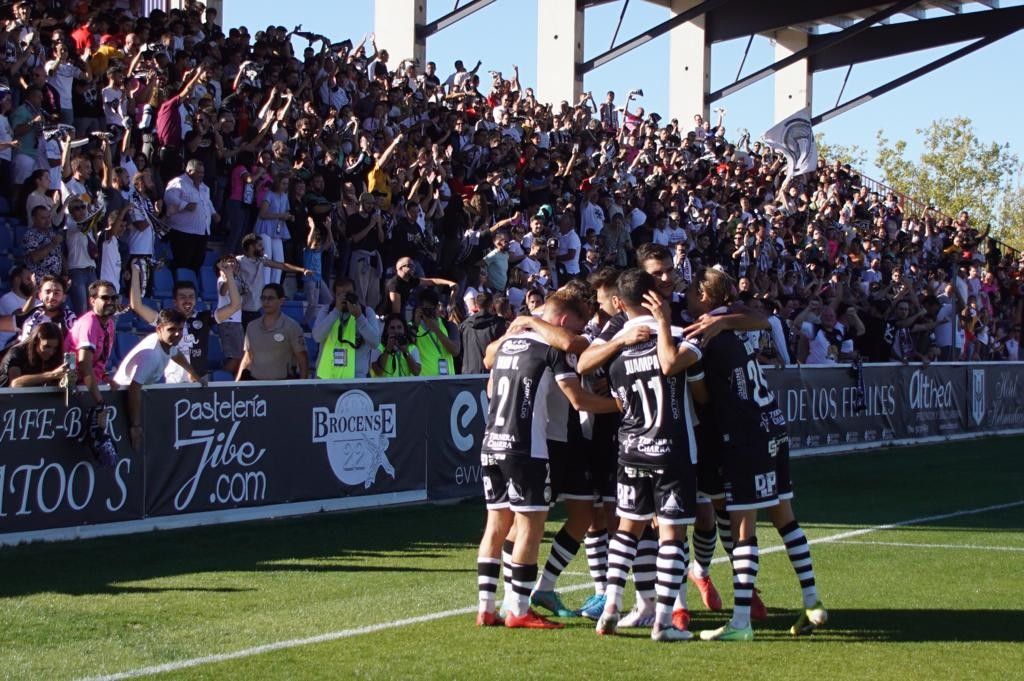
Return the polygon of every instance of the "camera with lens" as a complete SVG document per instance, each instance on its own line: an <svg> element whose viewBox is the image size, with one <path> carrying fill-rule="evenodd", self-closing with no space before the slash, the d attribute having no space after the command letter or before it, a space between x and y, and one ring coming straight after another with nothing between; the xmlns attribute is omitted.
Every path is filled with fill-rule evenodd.
<svg viewBox="0 0 1024 681"><path fill-rule="evenodd" d="M409 338L404 333L392 337L396 344L403 347L409 345Z"/></svg>
<svg viewBox="0 0 1024 681"><path fill-rule="evenodd" d="M353 292L350 291L344 294L344 299L346 303L353 305L358 305L359 303L358 296Z"/></svg>
<svg viewBox="0 0 1024 681"><path fill-rule="evenodd" d="M559 239L552 237L546 240L546 245L547 249L551 252L557 252L559 249Z"/></svg>

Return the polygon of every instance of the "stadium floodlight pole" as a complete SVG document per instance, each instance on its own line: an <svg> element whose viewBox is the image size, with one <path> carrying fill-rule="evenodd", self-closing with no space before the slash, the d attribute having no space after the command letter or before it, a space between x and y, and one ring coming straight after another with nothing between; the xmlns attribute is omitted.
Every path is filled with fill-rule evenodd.
<svg viewBox="0 0 1024 681"><path fill-rule="evenodd" d="M821 40L743 78L707 95L706 101L710 103L728 96L785 68L802 60L824 51L867 30L877 23L899 13L917 3L916 0L902 0L874 13L845 29L828 35Z"/></svg>

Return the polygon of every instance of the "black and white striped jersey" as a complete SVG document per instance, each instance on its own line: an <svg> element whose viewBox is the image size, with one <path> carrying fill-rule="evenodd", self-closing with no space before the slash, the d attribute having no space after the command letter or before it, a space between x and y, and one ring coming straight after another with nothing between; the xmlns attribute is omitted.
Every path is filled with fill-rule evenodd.
<svg viewBox="0 0 1024 681"><path fill-rule="evenodd" d="M697 372L667 376L663 375L657 353L658 324L651 315L629 319L618 334L625 334L637 325L644 325L651 329L652 334L648 341L627 347L610 363L609 382L613 394L622 406L623 412L619 432L619 464L624 465L651 468L663 468L675 462L696 463L696 447L692 426L694 418L691 398L686 386L687 380L700 380L703 375ZM701 352L698 347L682 339L681 329L673 326L673 338L675 346L685 346L700 357Z"/></svg>
<svg viewBox="0 0 1024 681"><path fill-rule="evenodd" d="M705 379L711 402L708 411L712 414L716 429L726 444L741 444L777 436L786 432L785 419L756 357L757 349L754 336L730 331L724 331L705 343L703 360ZM710 314L720 314L726 312L723 307Z"/></svg>
<svg viewBox="0 0 1024 681"><path fill-rule="evenodd" d="M501 343L490 375L491 389L488 422L483 439L482 456L509 455L548 459L547 436L549 392L561 390L554 381L576 378L577 374L569 364L565 353L547 344L539 334L529 332L510 337Z"/></svg>

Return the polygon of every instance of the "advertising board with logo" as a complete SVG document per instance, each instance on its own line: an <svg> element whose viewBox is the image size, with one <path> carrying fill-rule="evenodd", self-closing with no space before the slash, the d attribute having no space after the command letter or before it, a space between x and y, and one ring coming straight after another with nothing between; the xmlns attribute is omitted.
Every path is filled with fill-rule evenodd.
<svg viewBox="0 0 1024 681"><path fill-rule="evenodd" d="M88 410L73 400L67 408L62 398L49 391L22 389L0 393L0 533L26 531L141 518L143 510L143 458L129 448L127 437L127 424L120 401L108 397L113 415L107 425L107 433L117 446L118 458L112 465L100 466L86 443Z"/></svg>
<svg viewBox="0 0 1024 681"><path fill-rule="evenodd" d="M147 476L147 515L176 514L372 494L425 489L426 448L422 409L427 386L417 382L364 384L332 382L300 385L241 385L200 390L149 390L145 404L148 442L167 442L159 456L150 456L152 464Z"/></svg>

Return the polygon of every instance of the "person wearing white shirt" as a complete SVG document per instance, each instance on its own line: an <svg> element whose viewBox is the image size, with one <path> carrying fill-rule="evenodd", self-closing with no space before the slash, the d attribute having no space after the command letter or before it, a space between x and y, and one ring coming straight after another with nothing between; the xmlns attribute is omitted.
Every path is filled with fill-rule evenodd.
<svg viewBox="0 0 1024 681"><path fill-rule="evenodd" d="M603 229L605 224L605 214L603 209L597 202L597 190L594 186L587 191L585 199L580 206L580 232L587 235L589 229L593 229L595 233L599 235Z"/></svg>
<svg viewBox="0 0 1024 681"><path fill-rule="evenodd" d="M211 200L209 187L203 183L204 175L204 165L197 159L190 159L186 165L186 174L174 178L167 185L164 198L167 211L167 221L172 228L168 235L175 267L190 269L198 274L204 260L211 222L220 221Z"/></svg>
<svg viewBox="0 0 1024 681"><path fill-rule="evenodd" d="M0 298L0 318L11 315L23 307L28 299L34 295L35 289L32 272L22 265L13 267L10 273L10 290ZM0 348L4 347L18 334L18 332L0 332Z"/></svg>
<svg viewBox="0 0 1024 681"><path fill-rule="evenodd" d="M578 275L580 271L579 262L581 250L581 242L579 236L573 228L571 215L563 214L559 220L558 250L556 254L556 259L565 273L571 276Z"/></svg>
<svg viewBox="0 0 1024 681"><path fill-rule="evenodd" d="M54 43L55 58L45 64L45 69L48 76L47 82L56 90L60 98L62 122L69 125L74 124L74 114L72 106L72 88L74 79L89 80L88 75L71 61L71 55L66 44L60 40Z"/></svg>
<svg viewBox="0 0 1024 681"><path fill-rule="evenodd" d="M156 331L143 339L127 354L113 376L114 383L128 389L127 411L130 425L129 436L132 447L138 451L142 443L143 430L142 415L142 387L158 382L162 378L169 363L173 361L179 365L198 383L205 385L204 381L190 366L176 347L181 338L186 320L182 313L172 308L166 308L159 313L156 323Z"/></svg>

